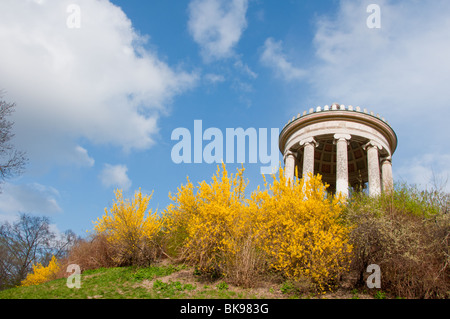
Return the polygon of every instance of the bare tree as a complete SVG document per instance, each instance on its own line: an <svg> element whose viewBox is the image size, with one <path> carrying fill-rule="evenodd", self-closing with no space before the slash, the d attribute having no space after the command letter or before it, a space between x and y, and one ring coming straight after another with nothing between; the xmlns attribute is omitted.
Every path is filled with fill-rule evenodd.
<svg viewBox="0 0 450 319"><path fill-rule="evenodd" d="M23 172L27 159L24 152L17 150L11 142L11 140L14 136L12 129L14 123L8 120L7 117L14 113L15 103L9 103L2 100L2 91L0 91L0 184L6 179Z"/></svg>
<svg viewBox="0 0 450 319"><path fill-rule="evenodd" d="M50 222L48 217L42 217L25 214L20 214L19 220L13 223L5 222L0 225L0 290L6 288L18 285L27 275L31 270L33 264L41 263L43 265L47 265L53 255L58 259L65 256L73 243L76 241L77 237L71 230L58 235L50 229Z"/></svg>

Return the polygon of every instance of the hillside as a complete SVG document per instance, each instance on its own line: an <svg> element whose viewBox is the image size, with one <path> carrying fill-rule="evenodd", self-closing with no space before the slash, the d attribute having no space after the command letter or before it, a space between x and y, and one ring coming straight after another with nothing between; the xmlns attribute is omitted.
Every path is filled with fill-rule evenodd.
<svg viewBox="0 0 450 319"><path fill-rule="evenodd" d="M160 215L148 208L151 196L137 191L132 199L123 198L122 191L117 190L114 205L94 223L94 231L89 238L77 240L60 260L53 256L50 262L33 264L33 271L6 287L13 287L19 284L34 287L14 289L0 293L0 298L16 298L111 299L115 298L190 299L261 298L265 299L314 298L350 299L367 297L360 289L374 298L449 299L449 251L450 229L449 200L448 193L424 192L406 185L399 185L391 192L372 197L357 191L346 203L334 196L329 197L319 175L305 180L296 180L294 184L287 183L282 170L263 192L259 187L249 198L245 197L244 168L229 176L225 166L219 167L210 184L203 182L196 189L191 182L179 188L176 195L171 196L173 203ZM76 265L85 271L81 276L81 289L69 289L64 279L48 282L53 279L67 277L68 265ZM171 264L168 260L189 263L192 267Z"/></svg>
<svg viewBox="0 0 450 319"><path fill-rule="evenodd" d="M366 293L359 293L355 290L341 290L323 295L301 294L298 289L288 282L278 282L274 280L262 283L253 288L242 288L227 284L221 280L212 281L195 275L194 269L183 265L174 265L165 263L146 268L128 267L104 268L85 271L81 276L81 289L69 289L66 285L67 280L63 278L35 286L21 287L0 291L0 299L277 299L306 298L363 299L374 298Z"/></svg>

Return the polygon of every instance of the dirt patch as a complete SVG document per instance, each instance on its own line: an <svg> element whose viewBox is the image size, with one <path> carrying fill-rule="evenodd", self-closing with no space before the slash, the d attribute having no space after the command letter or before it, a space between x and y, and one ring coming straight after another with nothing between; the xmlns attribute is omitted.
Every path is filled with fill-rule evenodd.
<svg viewBox="0 0 450 319"><path fill-rule="evenodd" d="M317 294L309 294L295 295L282 293L280 288L281 283L276 280L259 281L253 288L244 288L228 284L226 290L229 293L234 293L235 296L239 296L243 298L271 299L305 298L318 299L374 299L371 295L366 293L353 291L344 287L332 292L327 293L323 295ZM152 291L154 282L158 280L164 283L179 282L183 284L190 284L197 288L189 292L187 297L196 295L208 291L219 291L218 285L225 281L221 279L213 281L194 275L194 268L187 269L183 269L166 276L157 278L150 280L146 279L141 282L134 285L134 287L141 287ZM208 293L204 297L209 298Z"/></svg>
<svg viewBox="0 0 450 319"><path fill-rule="evenodd" d="M141 287L149 290L153 289L153 285L156 280L166 283L175 282L177 281L183 284L190 284L197 288L191 293L194 294L204 291L213 290L217 291L221 290L216 286L224 281L222 279L211 281L194 275L194 268L189 269L183 269L166 276L157 278L150 280L144 280L140 283L136 284L135 287ZM227 285L226 291L245 297L268 299L274 299L287 298L287 296L281 293L278 284L263 282L253 288L244 288L228 284Z"/></svg>
<svg viewBox="0 0 450 319"><path fill-rule="evenodd" d="M135 285L135 287L142 287L148 290L152 289L153 287L153 283L157 280L167 283L177 281L181 282L184 284L188 284L197 285L198 283L195 278L193 274L193 269L183 269L179 271L178 271L166 276L157 278L150 280L146 279L142 281L142 282Z"/></svg>

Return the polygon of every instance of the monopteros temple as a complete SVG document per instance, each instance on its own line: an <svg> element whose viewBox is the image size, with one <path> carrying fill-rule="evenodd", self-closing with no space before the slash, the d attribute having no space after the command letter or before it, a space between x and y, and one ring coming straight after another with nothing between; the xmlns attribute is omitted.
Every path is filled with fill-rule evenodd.
<svg viewBox="0 0 450 319"><path fill-rule="evenodd" d="M369 195L374 196L393 188L392 161L392 156L397 146L397 136L385 119L374 113L358 107L335 104L328 106L313 108L293 118L284 126L279 137L279 148L284 157L285 173L287 178L294 179L296 170L298 174L298 178L307 177L309 173L322 175L322 180L330 185L329 190L348 197L350 189L361 189L368 186Z"/></svg>

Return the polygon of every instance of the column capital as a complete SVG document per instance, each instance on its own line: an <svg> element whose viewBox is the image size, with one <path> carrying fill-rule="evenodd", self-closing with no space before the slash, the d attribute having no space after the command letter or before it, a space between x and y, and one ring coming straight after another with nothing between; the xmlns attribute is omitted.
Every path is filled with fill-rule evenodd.
<svg viewBox="0 0 450 319"><path fill-rule="evenodd" d="M299 142L299 145L302 147L308 145L306 144L310 144L314 146L314 147L318 147L319 143L312 137L310 137L305 139L304 139Z"/></svg>
<svg viewBox="0 0 450 319"><path fill-rule="evenodd" d="M361 147L365 150L369 150L368 149L376 147L378 150L382 150L382 146L378 143L372 140L370 141Z"/></svg>
<svg viewBox="0 0 450 319"><path fill-rule="evenodd" d="M343 140L347 142L347 145L351 145L350 144L351 135L349 134L338 134L340 133L334 135L333 145L334 144L338 143L336 142L342 140Z"/></svg>
<svg viewBox="0 0 450 319"><path fill-rule="evenodd" d="M381 163L388 162L392 164L392 157L390 156L385 157L381 158Z"/></svg>
<svg viewBox="0 0 450 319"><path fill-rule="evenodd" d="M295 159L297 156L296 152L294 152L290 150L286 150L284 153L283 157L284 161L285 161L288 156L293 156Z"/></svg>
<svg viewBox="0 0 450 319"><path fill-rule="evenodd" d="M334 139L337 140L343 139L348 140L349 140L351 139L351 135L349 134L342 134L336 133L338 134L334 134Z"/></svg>

